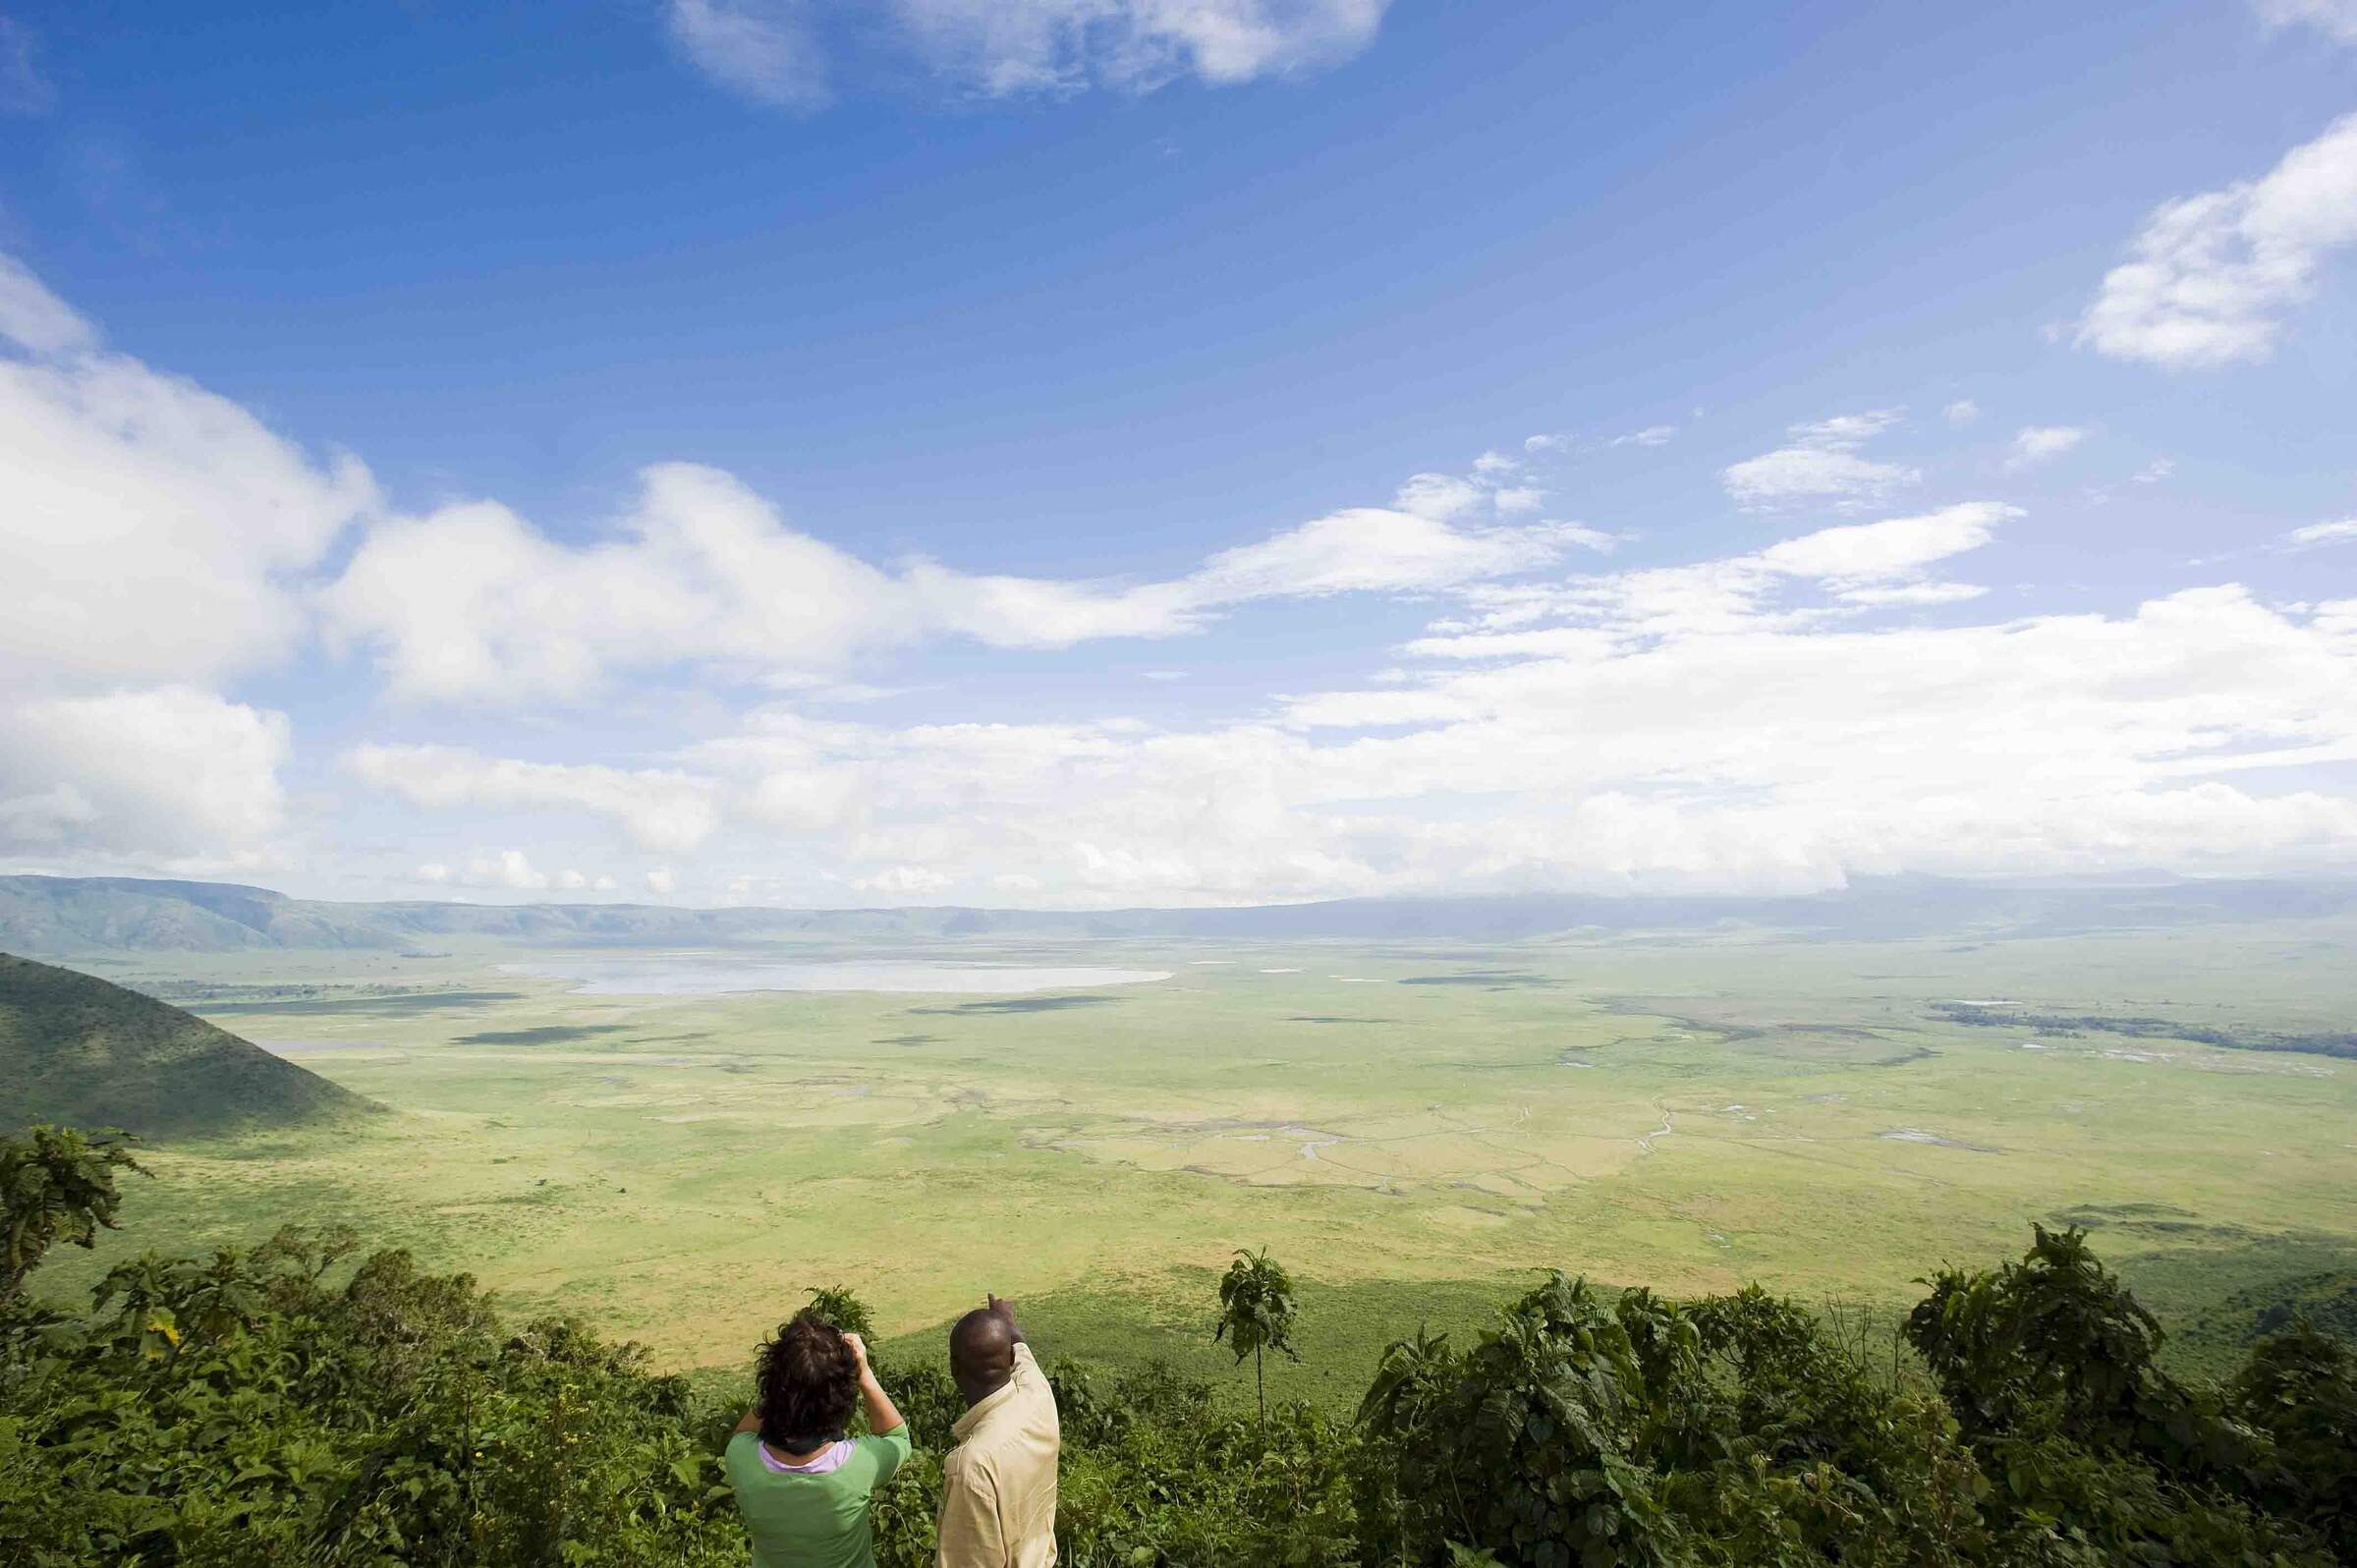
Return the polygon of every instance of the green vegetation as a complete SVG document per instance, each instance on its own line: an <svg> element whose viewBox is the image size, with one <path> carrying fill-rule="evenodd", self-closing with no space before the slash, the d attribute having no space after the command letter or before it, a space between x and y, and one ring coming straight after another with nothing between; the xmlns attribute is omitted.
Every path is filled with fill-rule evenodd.
<svg viewBox="0 0 2357 1568"><path fill-rule="evenodd" d="M2357 1553L2357 1365L2344 1345L2300 1323L2261 1340L2226 1382L2179 1381L2159 1365L2160 1326L2074 1231L2040 1231L2023 1261L1981 1273L1946 1268L1887 1345L1755 1288L1681 1302L1549 1273L1463 1350L1426 1331L1388 1347L1352 1422L1297 1401L1257 1422L1220 1416L1207 1387L1154 1367L1112 1377L1048 1351L1065 1431L1058 1544L1073 1568L1184 1568L1244 1562L1406 1568L1487 1562L1519 1568L1845 1564L2236 1564L2319 1568ZM15 1291L0 1298L0 1539L28 1568L180 1564L735 1565L747 1550L715 1456L736 1415L574 1320L504 1322L470 1277L426 1274L397 1249L362 1256L350 1230L287 1228L254 1251L128 1260L105 1274L86 1314L62 1314ZM942 1455L959 1403L939 1365L880 1367L922 1449L875 1509L879 1561L900 1568L928 1564ZM58 1136L0 1147L0 1169L66 1159L81 1186L0 1191L14 1234L20 1202L91 1228L113 1212L116 1160ZM864 1317L858 1301L835 1286L813 1292L817 1310Z"/></svg>
<svg viewBox="0 0 2357 1568"><path fill-rule="evenodd" d="M2228 1048L2299 1052L2357 1058L2357 1031L2344 1030L2279 1034L2231 1032L2214 1027L2161 1018L2095 1014L2059 1015L2016 1007L1958 1002L1934 1003L1936 1014L1958 1024L2032 1031L2065 1036L2096 1033L2147 1039L2177 1039Z"/></svg>
<svg viewBox="0 0 2357 1568"><path fill-rule="evenodd" d="M663 1371L730 1367L814 1285L848 1279L873 1304L883 1353L1000 1289L1058 1342L1123 1373L1161 1357L1249 1411L1253 1392L1201 1314L1240 1237L1285 1260L1300 1305L1299 1363L1265 1357L1266 1396L1349 1413L1389 1337L1424 1320L1460 1341L1530 1286L1532 1260L1690 1298L1759 1283L1811 1304L1838 1298L1895 1320L1930 1263L1997 1256L2034 1222L2080 1227L2174 1326L2171 1369L2223 1376L2293 1281L2357 1273L2357 1066L2318 1055L2222 1049L2197 1040L2049 1036L1949 1022L1936 1003L1999 996L2058 1017L2109 1011L2242 1034L2345 1029L2357 1010L2346 924L2300 924L1954 947L1954 943L902 943L898 959L1164 971L1165 981L990 997L882 993L591 994L504 965L557 970L585 956L464 945L444 956L287 951L105 960L108 980L154 988L389 1112L150 1142L140 1156L162 1176L94 1251L52 1260L37 1288L67 1304L139 1250L260 1246L288 1216L347 1223L435 1269L473 1272L520 1313L583 1316L645 1345ZM627 957L633 970L874 958L873 947L802 946ZM1068 993L1095 998L1086 1007L1001 1009Z"/></svg>
<svg viewBox="0 0 2357 1568"><path fill-rule="evenodd" d="M29 1273L58 1242L93 1249L98 1230L115 1228L120 1200L114 1176L118 1170L142 1171L121 1137L102 1135L92 1139L75 1128L61 1129L35 1123L23 1139L0 1140L0 1215L5 1221L0 1252L0 1297L19 1296Z"/></svg>
<svg viewBox="0 0 2357 1568"><path fill-rule="evenodd" d="M1249 1355L1255 1362L1257 1407L1261 1421L1266 1421L1264 1355L1272 1349L1295 1361L1300 1359L1290 1337L1297 1311L1290 1276L1263 1248L1257 1255L1240 1249L1219 1286L1220 1315L1214 1330L1214 1342L1226 1338L1239 1365Z"/></svg>
<svg viewBox="0 0 2357 1568"><path fill-rule="evenodd" d="M284 1126L374 1110L364 1098L168 1004L84 974L0 954L0 1128L16 1127L36 1119L126 1128L144 1137L215 1133L246 1127Z"/></svg>

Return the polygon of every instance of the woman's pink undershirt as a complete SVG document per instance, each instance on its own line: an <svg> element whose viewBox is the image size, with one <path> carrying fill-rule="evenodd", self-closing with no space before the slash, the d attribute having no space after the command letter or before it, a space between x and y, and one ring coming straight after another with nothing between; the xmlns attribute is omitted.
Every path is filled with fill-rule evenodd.
<svg viewBox="0 0 2357 1568"><path fill-rule="evenodd" d="M803 1475L824 1475L840 1468L851 1456L853 1445L848 1439L836 1440L806 1462L788 1463L775 1457L766 1444L757 1438L757 1446L763 1464L771 1473Z"/></svg>

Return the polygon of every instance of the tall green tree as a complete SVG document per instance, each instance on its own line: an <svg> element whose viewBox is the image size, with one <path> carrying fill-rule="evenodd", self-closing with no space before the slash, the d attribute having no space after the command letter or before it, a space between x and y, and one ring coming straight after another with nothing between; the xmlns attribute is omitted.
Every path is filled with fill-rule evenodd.
<svg viewBox="0 0 2357 1568"><path fill-rule="evenodd" d="M95 1135L36 1122L22 1137L0 1138L0 1299L15 1297L49 1249L60 1242L91 1248L98 1228L114 1228L119 1200L115 1174L124 1169L145 1172L129 1151L133 1137L112 1131Z"/></svg>
<svg viewBox="0 0 2357 1568"><path fill-rule="evenodd" d="M1269 1258L1264 1247L1257 1255L1240 1249L1219 1286L1221 1312L1214 1335L1215 1343L1224 1338L1230 1344L1238 1364L1249 1355L1255 1360L1257 1393L1261 1420L1265 1423L1264 1354L1276 1350L1297 1363L1300 1359L1290 1340L1297 1311L1290 1278L1283 1266Z"/></svg>

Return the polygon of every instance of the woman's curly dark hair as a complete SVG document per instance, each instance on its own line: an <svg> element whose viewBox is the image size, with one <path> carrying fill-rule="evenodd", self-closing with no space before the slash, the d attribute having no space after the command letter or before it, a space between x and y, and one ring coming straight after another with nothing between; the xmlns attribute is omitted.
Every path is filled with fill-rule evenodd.
<svg viewBox="0 0 2357 1568"><path fill-rule="evenodd" d="M806 1310L784 1324L760 1349L757 1369L757 1393L760 1413L759 1437L775 1451L804 1454L843 1435L858 1399L857 1359L840 1330Z"/></svg>

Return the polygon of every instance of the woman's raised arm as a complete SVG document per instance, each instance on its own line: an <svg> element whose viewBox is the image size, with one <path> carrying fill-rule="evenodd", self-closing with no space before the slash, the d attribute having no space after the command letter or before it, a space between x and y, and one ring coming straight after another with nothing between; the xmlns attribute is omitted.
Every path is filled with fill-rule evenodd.
<svg viewBox="0 0 2357 1568"><path fill-rule="evenodd" d="M847 1333L843 1336L852 1349L857 1362L861 1396L870 1430L879 1436L903 1425L903 1418L871 1370L863 1337L855 1333Z"/></svg>

